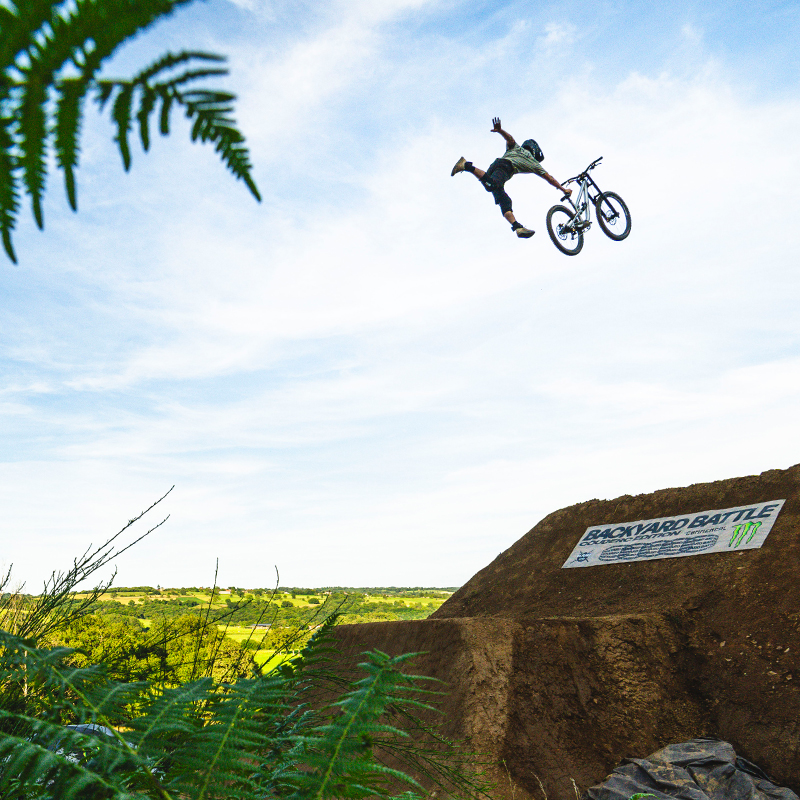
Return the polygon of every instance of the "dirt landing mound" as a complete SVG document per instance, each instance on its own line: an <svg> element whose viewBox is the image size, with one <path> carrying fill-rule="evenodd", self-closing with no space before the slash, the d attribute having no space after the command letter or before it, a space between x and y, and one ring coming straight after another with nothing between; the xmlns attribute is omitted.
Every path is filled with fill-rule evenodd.
<svg viewBox="0 0 800 800"><path fill-rule="evenodd" d="M551 800L574 797L571 778L583 789L600 780L624 757L643 756L670 743L709 734L730 741L739 753L772 773L778 782L800 790L800 465L787 470L606 501L594 500L552 513L471 580L427 621L343 626L336 631L343 649L352 656L372 646L391 653L429 651L417 663L418 670L448 681L452 692L443 705L450 735L465 737L476 750L491 754L502 793L541 797L537 775ZM562 565L587 527L747 505L785 498L786 503L762 549L563 570Z"/></svg>

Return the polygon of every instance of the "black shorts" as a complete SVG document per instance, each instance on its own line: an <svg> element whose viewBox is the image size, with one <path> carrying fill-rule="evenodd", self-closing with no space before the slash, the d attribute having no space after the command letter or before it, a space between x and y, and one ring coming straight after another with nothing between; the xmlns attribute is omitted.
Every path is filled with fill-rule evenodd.
<svg viewBox="0 0 800 800"><path fill-rule="evenodd" d="M510 162L502 158L494 161L489 167L481 181L485 188L493 195L496 204L500 207L501 213L505 214L512 211L512 202L510 196L505 192L504 185L514 174L514 169Z"/></svg>

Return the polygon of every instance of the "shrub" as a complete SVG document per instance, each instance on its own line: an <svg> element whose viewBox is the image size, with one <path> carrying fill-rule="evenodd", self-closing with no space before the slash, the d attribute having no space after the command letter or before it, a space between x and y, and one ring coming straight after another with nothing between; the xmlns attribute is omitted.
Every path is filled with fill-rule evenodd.
<svg viewBox="0 0 800 800"><path fill-rule="evenodd" d="M423 699L433 693L422 687L428 679L402 671L410 655L391 657L376 650L365 655L359 680L351 682L335 700L314 711L308 705L309 696L331 685L331 676L321 667L326 634L334 622L331 618L298 657L265 675L255 674L228 684L206 677L171 688L158 688L146 681L125 684L111 680L102 666L69 667L70 649L43 650L22 639L0 631L0 688L24 682L43 698L36 715L11 711L0 712L7 731L0 734L0 795L9 800L56 798L88 800L131 800L135 797L167 800L258 799L280 796L289 800L362 800L367 797L388 800L401 785L414 794L425 790L404 770L384 766L387 757L411 764L459 795L482 793L481 786L450 765L441 745L447 741L434 735L427 743L411 742L408 734L384 719L388 711L394 719L406 717L417 730L426 728L417 713L431 708ZM65 722L107 726L114 736L94 737L63 726ZM113 728L125 726L124 736Z"/></svg>

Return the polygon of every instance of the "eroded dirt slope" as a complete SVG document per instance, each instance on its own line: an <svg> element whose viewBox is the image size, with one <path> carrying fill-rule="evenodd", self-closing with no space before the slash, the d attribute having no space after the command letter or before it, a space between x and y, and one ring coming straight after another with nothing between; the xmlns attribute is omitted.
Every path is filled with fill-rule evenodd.
<svg viewBox="0 0 800 800"><path fill-rule="evenodd" d="M448 682L452 693L443 703L449 734L464 737L476 749L491 755L502 796L541 797L539 778L551 800L574 797L572 779L583 789L601 780L623 757L643 756L669 743L711 734L732 742L738 753L762 766L784 785L800 788L800 466L761 474L605 501L592 500L549 515L467 583L427 621L342 627L336 634L351 659L372 645L392 653L427 650L417 668ZM747 505L780 499L787 501L762 549L563 570L562 565L587 527Z"/></svg>

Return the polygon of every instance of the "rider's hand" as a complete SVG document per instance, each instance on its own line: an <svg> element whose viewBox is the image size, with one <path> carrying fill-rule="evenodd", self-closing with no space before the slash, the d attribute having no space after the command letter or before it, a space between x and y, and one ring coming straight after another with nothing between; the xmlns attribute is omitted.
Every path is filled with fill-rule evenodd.
<svg viewBox="0 0 800 800"><path fill-rule="evenodd" d="M496 117L492 119L493 125L492 132L500 132L501 130L501 121L499 117Z"/></svg>

